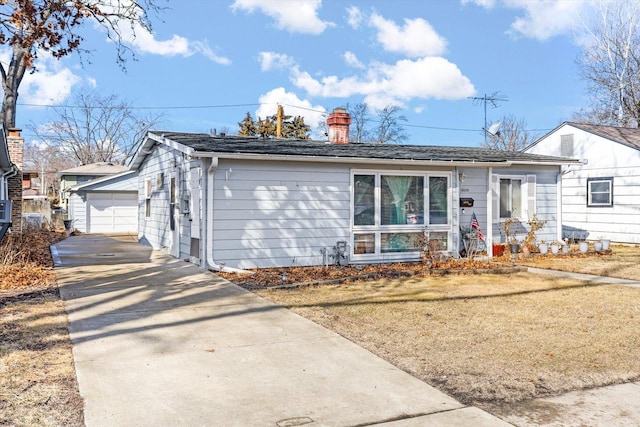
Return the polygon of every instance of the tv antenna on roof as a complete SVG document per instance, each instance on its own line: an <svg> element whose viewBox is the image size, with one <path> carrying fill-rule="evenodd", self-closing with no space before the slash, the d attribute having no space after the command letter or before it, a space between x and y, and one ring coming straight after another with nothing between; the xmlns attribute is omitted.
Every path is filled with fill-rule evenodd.
<svg viewBox="0 0 640 427"><path fill-rule="evenodd" d="M488 130L487 125L487 103L493 108L498 108L498 102L506 102L509 100L498 93L500 92L495 92L489 95L485 94L484 96L480 97L468 97L473 101L474 105L479 105L477 104L482 103L484 107L484 124L483 131L484 135L485 147L487 143L487 133L489 133L493 136L498 135L499 133L500 122L497 122L491 125L491 126Z"/></svg>

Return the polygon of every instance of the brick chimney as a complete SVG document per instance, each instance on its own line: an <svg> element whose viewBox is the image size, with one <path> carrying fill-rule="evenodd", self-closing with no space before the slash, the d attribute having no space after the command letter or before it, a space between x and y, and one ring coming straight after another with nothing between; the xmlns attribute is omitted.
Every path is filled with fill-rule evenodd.
<svg viewBox="0 0 640 427"><path fill-rule="evenodd" d="M335 108L328 118L327 123L329 130L328 134L329 142L333 144L349 144L349 127L351 120L349 113L343 108Z"/></svg>
<svg viewBox="0 0 640 427"><path fill-rule="evenodd" d="M24 140L21 136L21 129L15 128L10 128L6 139L11 162L16 166L18 172L15 176L8 179L8 194L9 198L12 202L12 231L22 231L22 191Z"/></svg>

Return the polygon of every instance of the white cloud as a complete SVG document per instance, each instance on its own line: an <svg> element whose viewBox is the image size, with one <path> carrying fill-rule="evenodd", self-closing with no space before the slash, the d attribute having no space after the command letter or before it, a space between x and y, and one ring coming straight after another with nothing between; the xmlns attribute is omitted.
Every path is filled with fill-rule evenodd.
<svg viewBox="0 0 640 427"><path fill-rule="evenodd" d="M287 68L295 64L295 60L288 55L274 52L268 52L264 51L259 53L259 58L261 66L261 71L268 71L272 69L282 69Z"/></svg>
<svg viewBox="0 0 640 427"><path fill-rule="evenodd" d="M511 25L510 34L520 35L538 40L543 41L558 35L569 33L576 24L580 14L588 2L581 0L568 1L556 0L539 1L517 0L505 0L506 7L521 9L525 12L525 16L517 18Z"/></svg>
<svg viewBox="0 0 640 427"><path fill-rule="evenodd" d="M362 22L364 18L362 13L359 8L355 6L350 6L347 10L348 15L347 20L349 26L354 29L358 29Z"/></svg>
<svg viewBox="0 0 640 427"><path fill-rule="evenodd" d="M446 40L436 33L434 29L428 22L421 18L411 19L405 19L404 27L399 27L395 22L388 20L377 14L373 14L369 20L369 24L373 27L377 29L377 40L381 43L385 50L406 55L413 57L440 55L444 53L446 49Z"/></svg>
<svg viewBox="0 0 640 427"><path fill-rule="evenodd" d="M431 99L456 100L465 98L475 93L475 88L471 82L459 69L456 65L441 57L426 57L415 60L405 59L392 64L373 63L369 66L366 75L359 77L353 76L345 78L340 78L336 76L326 76L319 80L313 77L308 72L300 71L296 66L292 70L291 80L295 86L305 90L312 96L345 98L355 95L363 95L367 103L374 108L381 108L388 104L401 105L412 99Z"/></svg>
<svg viewBox="0 0 640 427"><path fill-rule="evenodd" d="M118 25L122 35L122 39L142 53L148 53L163 56L178 56L189 57L197 53L202 55L219 64L228 66L231 62L228 58L216 55L206 41L191 41L184 37L174 34L170 39L164 40L157 40L153 34L148 31L139 24L135 22L133 29L128 23L122 22Z"/></svg>
<svg viewBox="0 0 640 427"><path fill-rule="evenodd" d="M496 3L496 0L460 0L463 5L471 3L485 8L490 9L494 7Z"/></svg>
<svg viewBox="0 0 640 427"><path fill-rule="evenodd" d="M284 3L280 0L235 0L231 7L235 11L240 9L252 14L256 10L258 10L274 19L277 28L288 31L292 33L300 33L317 35L322 33L327 27L336 25L330 22L322 21L318 16L318 10L322 4L321 0L303 0L289 1Z"/></svg>
<svg viewBox="0 0 640 427"><path fill-rule="evenodd" d="M461 4L473 4L488 9L492 9L498 6L523 12L523 16L517 17L512 23L508 32L511 36L521 36L538 40L544 41L556 36L570 33L578 22L578 18L587 8L600 0L513 0L461 0Z"/></svg>
<svg viewBox="0 0 640 427"><path fill-rule="evenodd" d="M343 54L345 61L348 65L349 65L353 67L362 69L365 68L364 64L361 62L359 60L355 54L352 52L348 51Z"/></svg>
<svg viewBox="0 0 640 427"><path fill-rule="evenodd" d="M36 66L37 70L34 74L27 73L21 83L19 91L20 95L19 101L28 104L50 105L55 104L60 104L70 96L73 86L81 82L81 78L73 73L70 69L62 66L58 60L43 52L39 52Z"/></svg>
<svg viewBox="0 0 640 427"><path fill-rule="evenodd" d="M325 120L326 109L322 106L318 105L314 106L307 100L302 100L294 92L288 92L282 87L278 87L260 96L259 100L260 106L255 114L257 118L264 118L276 114L277 108L277 104L283 105L285 115L296 116L300 116L304 117L305 123L311 127L312 131L317 130L318 123Z"/></svg>

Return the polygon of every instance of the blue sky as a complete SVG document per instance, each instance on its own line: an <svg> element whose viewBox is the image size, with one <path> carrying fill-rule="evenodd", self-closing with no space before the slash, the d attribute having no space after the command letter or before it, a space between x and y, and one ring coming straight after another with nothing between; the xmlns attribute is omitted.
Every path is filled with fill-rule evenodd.
<svg viewBox="0 0 640 427"><path fill-rule="evenodd" d="M274 114L278 103L283 104L286 114L305 116L306 122L313 126L335 107L366 101L372 108L392 104L400 105L407 120L405 127L411 144L477 146L483 139L484 114L482 104L468 99L497 92L509 100L487 110L489 124L510 113L525 120L528 128L541 134L572 118L573 113L586 103L586 92L575 63L579 50L575 35L578 22L590 13L591 2L578 0L411 0L407 1L269 0L183 0L168 2L169 7L155 20L153 36L140 29L128 44L136 54L123 73L115 62L115 49L102 33L89 26L85 29L86 47L94 52L81 64L77 55L59 61L40 55L37 73L25 77L20 93L17 124L26 129L28 123L40 125L55 118L47 106L68 103L75 92L95 90L104 95L115 94L132 102L142 112L164 113L163 129L204 133L213 128L237 131L237 124L248 111L256 118Z"/></svg>

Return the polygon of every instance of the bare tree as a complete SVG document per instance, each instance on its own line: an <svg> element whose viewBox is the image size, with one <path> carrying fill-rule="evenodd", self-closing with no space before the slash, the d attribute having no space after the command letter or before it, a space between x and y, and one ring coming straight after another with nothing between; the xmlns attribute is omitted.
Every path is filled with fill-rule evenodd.
<svg viewBox="0 0 640 427"><path fill-rule="evenodd" d="M348 105L344 108L349 112L352 122L350 136L350 142L359 143L402 143L408 139L408 135L400 123L407 121L406 117L401 114L402 109L398 106L394 105L388 105L379 110L374 110L373 116L367 103L359 103L352 106Z"/></svg>
<svg viewBox="0 0 640 427"><path fill-rule="evenodd" d="M76 160L82 165L98 162L108 162L124 164L134 153L137 147L148 131L161 121L161 115L138 116L129 102L118 99L116 95L102 96L92 92L78 94L73 101L74 105L68 105L52 108L58 119L41 127L32 129L41 141L47 141Z"/></svg>
<svg viewBox="0 0 640 427"><path fill-rule="evenodd" d="M373 131L375 140L374 142L383 144L386 143L401 143L407 140L408 136L399 122L406 122L407 120L405 116L400 114L401 110L400 106L388 105L377 112L377 122Z"/></svg>
<svg viewBox="0 0 640 427"><path fill-rule="evenodd" d="M351 123L350 142L359 143L369 141L367 126L371 119L369 112L369 108L367 104L363 102L364 103L358 103L352 106L347 103L346 109L350 115L352 121Z"/></svg>
<svg viewBox="0 0 640 427"><path fill-rule="evenodd" d="M488 138L481 143L481 147L507 151L520 151L535 141L537 136L526 129L527 125L523 118L518 118L513 115L507 115L502 118L499 129L494 133L488 133Z"/></svg>
<svg viewBox="0 0 640 427"><path fill-rule="evenodd" d="M38 172L41 182L43 194L57 196L59 192L59 180L56 176L56 172L73 167L78 166L78 161L72 157L66 152L59 147L44 141L29 141L25 142L24 153L24 170L26 170Z"/></svg>
<svg viewBox="0 0 640 427"><path fill-rule="evenodd" d="M123 65L128 48L122 43L123 29L135 32L137 25L147 31L151 31L149 13L159 11L155 0L74 0L0 0L0 44L10 46L13 51L8 64L0 63L4 95L0 117L5 130L15 126L18 89L27 70L35 71L34 61L39 51L49 52L52 56L59 59L76 51L82 52L81 45L83 41L80 30L84 23L93 23L105 30L109 39L115 42L118 63Z"/></svg>
<svg viewBox="0 0 640 427"><path fill-rule="evenodd" d="M594 2L598 7L595 17L592 21L584 23L580 38L583 42L582 52L578 62L582 78L586 81L591 96L590 105L578 114L578 119L597 123L627 127L638 127L640 123L640 1L636 0L614 2Z"/></svg>

